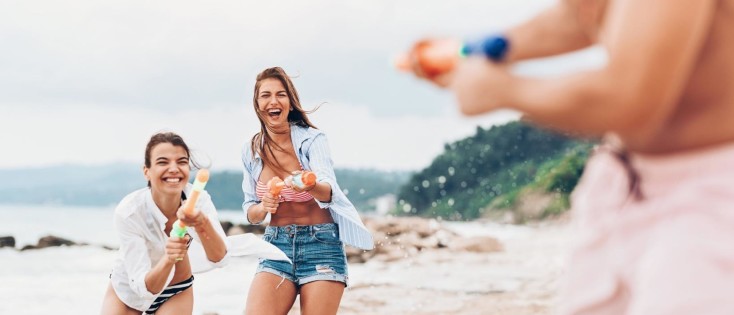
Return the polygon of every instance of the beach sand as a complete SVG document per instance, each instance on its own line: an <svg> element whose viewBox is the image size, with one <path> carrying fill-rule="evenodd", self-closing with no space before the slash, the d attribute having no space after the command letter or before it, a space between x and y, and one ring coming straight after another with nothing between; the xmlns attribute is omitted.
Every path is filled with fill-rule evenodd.
<svg viewBox="0 0 734 315"><path fill-rule="evenodd" d="M460 223L452 228L459 233L467 236L488 234L496 237L503 245L504 251L491 253L477 253L439 249L420 252L414 256L393 261L374 259L362 264L350 264L350 286L344 294L339 314L552 314L558 283L569 238L568 224L556 222L525 226L508 226L478 223ZM0 288L0 314L98 314L102 297L108 283L107 275L117 252L93 246L62 247L20 252L10 249L0 249L0 277L4 283ZM242 315L245 306L246 297L258 260L250 258L234 258L227 267L196 276L194 314ZM290 314L300 314L297 302Z"/></svg>
<svg viewBox="0 0 734 315"><path fill-rule="evenodd" d="M558 282L566 252L569 229L566 224L551 223L533 227L522 227L518 233L500 239L505 251L493 253L452 252L448 250L434 250L400 261L387 263L367 262L363 268L354 268L353 277L357 279L343 298L339 314L534 314L552 314L557 292Z"/></svg>

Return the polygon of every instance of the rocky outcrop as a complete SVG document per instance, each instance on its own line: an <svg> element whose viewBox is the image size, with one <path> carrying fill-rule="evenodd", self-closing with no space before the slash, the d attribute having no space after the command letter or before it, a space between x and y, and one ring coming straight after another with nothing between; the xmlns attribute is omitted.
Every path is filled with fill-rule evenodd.
<svg viewBox="0 0 734 315"><path fill-rule="evenodd" d="M467 251L488 253L502 250L502 246L496 239L486 236L465 238L443 227L438 220L415 217L386 217L384 218L365 218L365 226L372 232L375 242L375 248L371 251L365 251L351 247L347 247L347 256L349 261L355 263L364 262L371 259L377 259L383 261L392 261L410 257L427 250Z"/></svg>
<svg viewBox="0 0 734 315"><path fill-rule="evenodd" d="M11 236L2 236L4 237L0 237L0 248L7 247L9 247L14 248L16 243L15 238Z"/></svg>
<svg viewBox="0 0 734 315"><path fill-rule="evenodd" d="M49 247L65 246L84 245L86 244L79 244L69 240L55 236L49 235L41 238L36 245L27 245L22 248L21 247L21 251L32 249L41 249Z"/></svg>

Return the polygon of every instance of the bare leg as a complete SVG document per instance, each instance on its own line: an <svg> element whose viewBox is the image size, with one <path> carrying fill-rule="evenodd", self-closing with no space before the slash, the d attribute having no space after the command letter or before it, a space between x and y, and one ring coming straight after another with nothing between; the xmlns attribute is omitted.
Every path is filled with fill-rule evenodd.
<svg viewBox="0 0 734 315"><path fill-rule="evenodd" d="M118 297L115 292L110 283L106 291L103 301L102 306L101 315L140 315L142 312L131 308L124 304Z"/></svg>
<svg viewBox="0 0 734 315"><path fill-rule="evenodd" d="M187 289L172 297L161 305L156 312L156 315L166 315L193 314L193 302L194 296L193 291L193 287L186 288Z"/></svg>
<svg viewBox="0 0 734 315"><path fill-rule="evenodd" d="M261 315L265 314L272 315L285 315L292 307L296 297L297 291L295 284L288 280L273 274L266 272L261 272L255 275L248 294L245 315Z"/></svg>
<svg viewBox="0 0 734 315"><path fill-rule="evenodd" d="M301 307L301 314L306 315L337 314L339 306L345 287L344 283L333 281L315 281L301 286L301 295L300 299Z"/></svg>

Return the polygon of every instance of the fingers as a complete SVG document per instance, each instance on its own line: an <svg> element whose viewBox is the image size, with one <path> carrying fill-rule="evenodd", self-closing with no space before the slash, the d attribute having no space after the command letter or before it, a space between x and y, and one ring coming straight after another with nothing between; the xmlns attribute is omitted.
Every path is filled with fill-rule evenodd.
<svg viewBox="0 0 734 315"><path fill-rule="evenodd" d="M170 237L166 245L166 253L167 257L171 262L175 262L183 260L187 252L188 248L188 242L191 236L187 235L184 238Z"/></svg>
<svg viewBox="0 0 734 315"><path fill-rule="evenodd" d="M187 215L182 211L177 212L177 218L187 226L193 227L197 227L205 222L205 216L201 211L195 210L193 215Z"/></svg>
<svg viewBox="0 0 734 315"><path fill-rule="evenodd" d="M264 196L262 200L261 200L263 208L268 212L272 214L276 213L280 201L279 198L276 198L272 195L268 193Z"/></svg>

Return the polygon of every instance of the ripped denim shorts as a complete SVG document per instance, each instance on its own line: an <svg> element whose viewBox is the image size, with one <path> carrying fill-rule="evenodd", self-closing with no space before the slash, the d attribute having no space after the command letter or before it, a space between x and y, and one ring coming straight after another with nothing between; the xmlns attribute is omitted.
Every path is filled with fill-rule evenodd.
<svg viewBox="0 0 734 315"><path fill-rule="evenodd" d="M326 223L306 226L297 225L277 226L268 226L265 231L263 239L281 249L293 263L263 259L260 260L257 272L268 272L284 278L294 283L299 287L310 282L323 280L340 282L347 286L348 275L346 258L343 244L339 237L338 226L334 223Z"/></svg>

